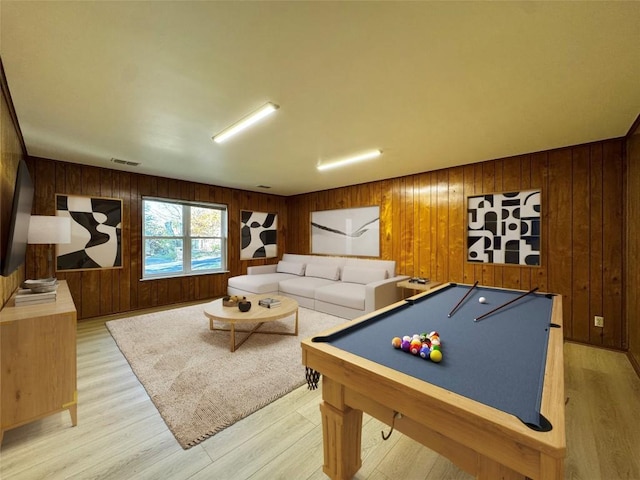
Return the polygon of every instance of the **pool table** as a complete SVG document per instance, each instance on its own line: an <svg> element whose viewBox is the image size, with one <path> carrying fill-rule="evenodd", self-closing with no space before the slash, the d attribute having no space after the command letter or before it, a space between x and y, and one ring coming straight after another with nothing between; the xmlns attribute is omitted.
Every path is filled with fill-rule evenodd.
<svg viewBox="0 0 640 480"><path fill-rule="evenodd" d="M322 376L322 402L320 406L323 424L324 472L333 479L351 479L361 466L361 444L362 412L367 413L417 441L448 458L464 470L480 479L506 478L559 479L564 477L565 437L562 308L560 295L449 283L367 315L302 342L302 362L313 376ZM441 341L442 361L436 363L392 346L392 338L437 331Z"/></svg>

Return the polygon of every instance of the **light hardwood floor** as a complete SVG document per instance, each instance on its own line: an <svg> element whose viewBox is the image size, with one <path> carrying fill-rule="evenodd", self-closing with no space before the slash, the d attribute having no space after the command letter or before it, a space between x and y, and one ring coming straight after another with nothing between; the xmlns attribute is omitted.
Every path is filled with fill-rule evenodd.
<svg viewBox="0 0 640 480"><path fill-rule="evenodd" d="M322 479L322 435L319 411L320 393L301 387L194 448L183 450L176 442L104 326L105 318L80 322L78 329L78 427L71 427L68 413L61 413L7 432L0 453L0 479L5 480L68 479L189 479L193 480L258 479ZM565 344L568 452L565 479L640 479L640 382L624 354L570 343ZM471 478L449 462L397 432L387 441L382 441L380 432L389 428L365 415L363 431L363 466L355 478L362 480L464 479Z"/></svg>

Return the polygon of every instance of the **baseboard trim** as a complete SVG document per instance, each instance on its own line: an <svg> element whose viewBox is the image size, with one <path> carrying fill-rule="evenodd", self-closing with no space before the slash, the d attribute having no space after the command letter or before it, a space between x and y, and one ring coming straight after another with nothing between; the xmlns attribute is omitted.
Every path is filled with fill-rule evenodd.
<svg viewBox="0 0 640 480"><path fill-rule="evenodd" d="M640 378L640 362L635 358L631 352L627 352L627 355L631 364L639 378Z"/></svg>

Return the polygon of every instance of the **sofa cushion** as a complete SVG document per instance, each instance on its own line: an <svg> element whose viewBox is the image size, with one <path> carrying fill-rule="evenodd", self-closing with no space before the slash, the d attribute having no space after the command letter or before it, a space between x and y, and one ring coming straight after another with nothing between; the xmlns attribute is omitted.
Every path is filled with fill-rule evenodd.
<svg viewBox="0 0 640 480"><path fill-rule="evenodd" d="M335 265L308 264L306 267L305 274L306 277L315 277L322 278L335 281L340 279L340 268Z"/></svg>
<svg viewBox="0 0 640 480"><path fill-rule="evenodd" d="M350 283L339 282L317 288L315 292L315 300L364 311L365 307L365 285L356 283Z"/></svg>
<svg viewBox="0 0 640 480"><path fill-rule="evenodd" d="M349 266L344 266L342 270L342 281L351 283L364 284L385 280L387 277L387 271L384 269L378 269Z"/></svg>
<svg viewBox="0 0 640 480"><path fill-rule="evenodd" d="M300 276L304 275L305 271L305 263L290 262L284 261L279 261L277 265L276 271L280 273L287 273L296 275Z"/></svg>
<svg viewBox="0 0 640 480"><path fill-rule="evenodd" d="M243 275L229 278L228 283L229 286L243 291L259 294L274 292L277 292L279 288L279 282L291 278L300 278L291 274L281 273L267 273L269 274L249 275Z"/></svg>
<svg viewBox="0 0 640 480"><path fill-rule="evenodd" d="M376 260L372 259L352 258L347 258L345 261L345 266L352 266L361 268L384 269L387 271L387 278L391 278L395 276L395 268L396 262L392 260Z"/></svg>
<svg viewBox="0 0 640 480"><path fill-rule="evenodd" d="M334 281L322 278L314 277L303 277L296 277L279 282L279 292L284 295L290 294L309 298L315 298L315 292L317 288L334 283Z"/></svg>

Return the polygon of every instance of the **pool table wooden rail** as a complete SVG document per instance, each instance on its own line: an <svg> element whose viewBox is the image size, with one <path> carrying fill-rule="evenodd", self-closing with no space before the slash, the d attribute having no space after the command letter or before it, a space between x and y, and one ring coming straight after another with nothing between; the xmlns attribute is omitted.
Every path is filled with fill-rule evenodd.
<svg viewBox="0 0 640 480"><path fill-rule="evenodd" d="M555 328L550 331L541 413L554 425L550 432L533 431L514 416L342 350L323 342L313 342L309 339L302 341L303 364L322 373L323 402L320 407L322 416L324 439L324 472L333 479L348 479L353 477L361 465L361 442L362 412L367 413L451 460L461 468L480 479L506 478L559 479L564 477L565 437L563 352L563 328ZM552 322L562 326L561 295L554 296ZM350 323L365 321L376 314L371 314ZM401 413L401 418L394 418L396 412ZM339 330L340 326L322 334ZM397 303L383 310L394 309Z"/></svg>

